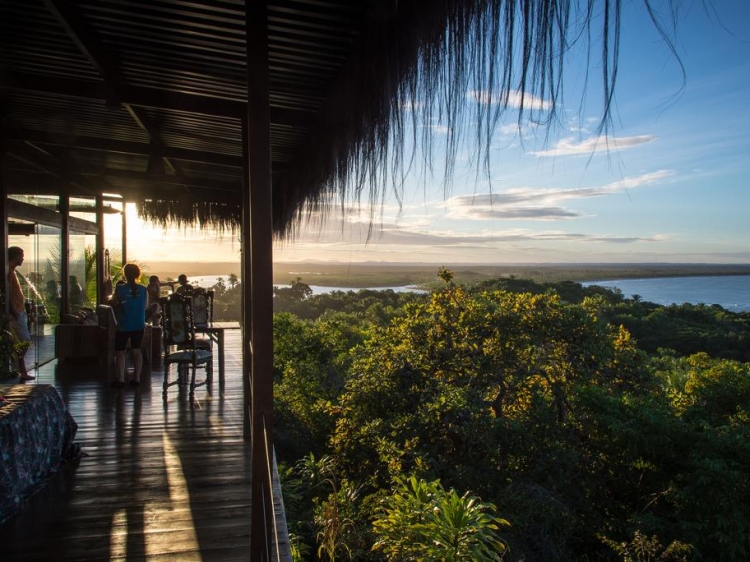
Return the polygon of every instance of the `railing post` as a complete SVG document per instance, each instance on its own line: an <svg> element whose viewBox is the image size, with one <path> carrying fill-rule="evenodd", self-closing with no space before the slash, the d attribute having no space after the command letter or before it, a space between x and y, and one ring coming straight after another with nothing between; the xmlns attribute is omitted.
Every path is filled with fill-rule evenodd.
<svg viewBox="0 0 750 562"><path fill-rule="evenodd" d="M271 484L266 467L266 452L272 448L273 383L272 379L273 357L272 325L273 319L272 286L273 275L272 236L272 206L268 39L267 5L264 1L245 2L246 19L247 87L247 142L250 188L250 252L251 284L250 288L252 304L250 314L252 376L251 387L252 413L251 417L252 457L251 561L269 560L270 555L271 533L273 513L273 504L270 498Z"/></svg>

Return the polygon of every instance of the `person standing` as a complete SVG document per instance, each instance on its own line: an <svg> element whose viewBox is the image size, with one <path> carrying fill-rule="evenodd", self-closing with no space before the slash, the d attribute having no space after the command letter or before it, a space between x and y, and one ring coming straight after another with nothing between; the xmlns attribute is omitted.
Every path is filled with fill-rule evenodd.
<svg viewBox="0 0 750 562"><path fill-rule="evenodd" d="M113 388L124 388L125 364L125 352L128 342L130 342L134 372L134 377L130 384L134 387L139 387L143 359L140 349L144 334L147 303L148 299L146 287L139 284L141 269L136 265L131 263L124 266L123 273L127 280L125 284L117 285L111 302L118 320L115 338L115 348L116 378L112 383Z"/></svg>
<svg viewBox="0 0 750 562"><path fill-rule="evenodd" d="M29 330L24 296L15 270L24 262L24 249L15 246L8 248L8 279L10 326L21 344L21 348L17 357L19 376L20 381L34 380L34 376L28 373L25 363L25 355L30 345L31 337Z"/></svg>

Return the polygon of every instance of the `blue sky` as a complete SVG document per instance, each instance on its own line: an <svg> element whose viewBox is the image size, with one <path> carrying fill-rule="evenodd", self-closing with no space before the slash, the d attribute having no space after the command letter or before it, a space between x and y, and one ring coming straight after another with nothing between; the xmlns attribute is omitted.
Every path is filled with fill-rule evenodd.
<svg viewBox="0 0 750 562"><path fill-rule="evenodd" d="M717 0L705 9L702 1L686 1L680 10L675 44L686 73L685 87L678 62L655 32L640 1L626 2L612 127L606 137L595 136L601 109L598 81L589 85L583 106L581 52L567 61L565 102L559 109L561 123L549 135L524 122L519 135L515 114L510 112L491 143L492 191L465 166L466 155L460 155L450 193L444 193L440 177L421 185L415 177L408 181L401 207L393 197L376 210L373 236L367 237L371 219L368 208L348 202L346 216L329 216L323 226L316 224L303 229L295 241L276 244L275 261L475 263L590 263L613 262L750 263L750 3L746 0ZM237 261L239 246L230 239L202 233L194 239L195 261ZM145 262L166 259L155 253L153 239L165 234L142 225L136 228L143 235L129 242L129 253ZM157 245L170 255L169 240L183 236L170 233Z"/></svg>

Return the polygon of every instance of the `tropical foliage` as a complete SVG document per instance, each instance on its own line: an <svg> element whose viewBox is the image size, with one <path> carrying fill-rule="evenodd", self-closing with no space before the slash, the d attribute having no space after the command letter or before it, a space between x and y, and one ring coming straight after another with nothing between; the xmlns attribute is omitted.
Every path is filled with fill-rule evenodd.
<svg viewBox="0 0 750 562"><path fill-rule="evenodd" d="M383 499L383 511L373 522L374 531L378 539L372 547L377 550L382 550L391 560L442 560L449 561L470 560L478 562L500 560L506 546L497 533L501 526L509 526L508 521L492 516L496 508L491 504L483 504L467 493L460 497L454 490L446 491L438 481L428 482L412 477L396 476L394 480L393 494Z"/></svg>
<svg viewBox="0 0 750 562"><path fill-rule="evenodd" d="M750 554L750 365L730 358L743 356L750 333L747 314L731 314L718 307L676 307L665 314L673 322L693 322L683 339L699 332L707 336L691 344L670 333L658 346L656 324L637 322L662 308L610 292L568 283L548 287L513 278L475 288L456 285L449 271L440 272L444 287L428 295L345 293L326 297L330 310L318 313L320 298L299 290L297 297L278 300L274 331L278 455L290 465L284 483L289 519L301 559L402 560L645 560L745 560ZM626 319L650 343L646 349L620 319ZM304 318L280 309L304 312Z"/></svg>

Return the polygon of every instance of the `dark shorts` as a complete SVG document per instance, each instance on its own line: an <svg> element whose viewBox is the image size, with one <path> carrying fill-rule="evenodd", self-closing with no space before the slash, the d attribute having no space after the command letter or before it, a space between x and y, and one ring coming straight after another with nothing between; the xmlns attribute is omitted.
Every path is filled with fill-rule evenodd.
<svg viewBox="0 0 750 562"><path fill-rule="evenodd" d="M126 348L129 340L132 349L140 349L145 329L135 331L128 332L120 331L116 331L115 336L115 351L124 351Z"/></svg>

